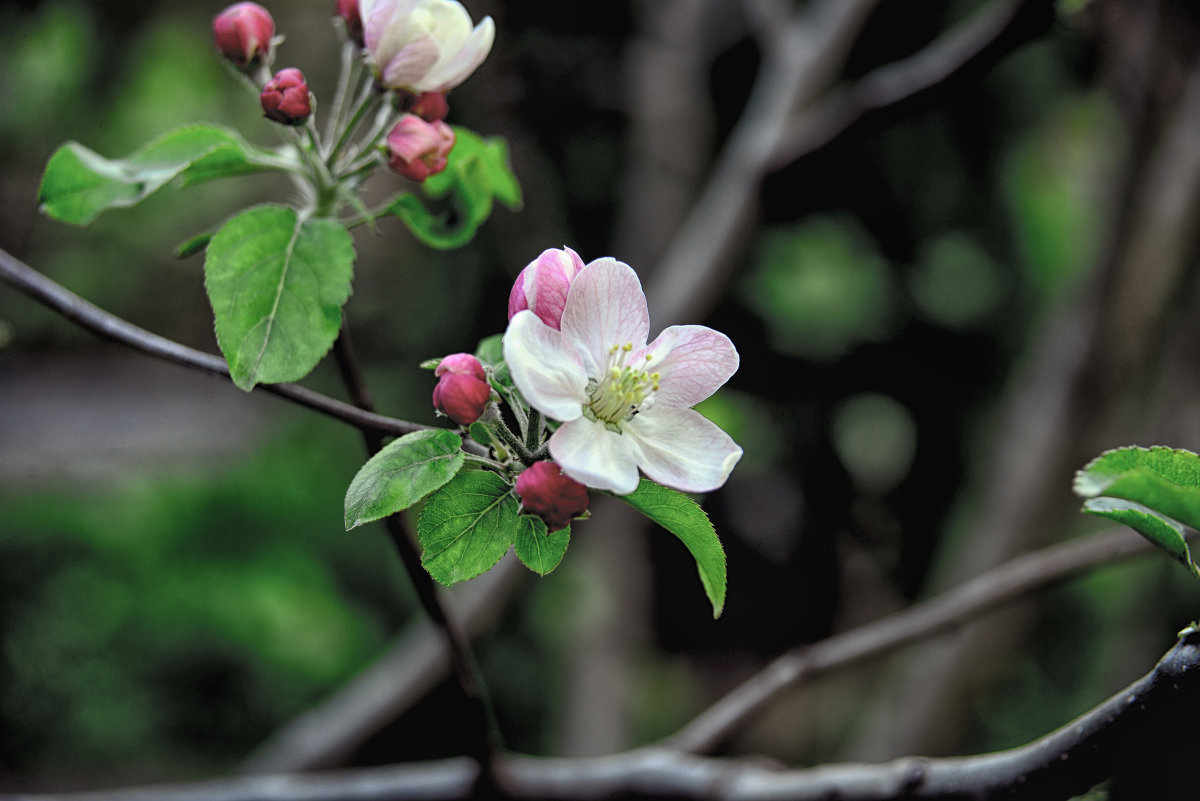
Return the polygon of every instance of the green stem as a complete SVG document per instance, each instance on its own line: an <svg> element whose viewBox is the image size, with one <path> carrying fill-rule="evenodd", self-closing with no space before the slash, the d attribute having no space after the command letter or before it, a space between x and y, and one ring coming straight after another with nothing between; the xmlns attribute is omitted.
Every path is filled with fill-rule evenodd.
<svg viewBox="0 0 1200 801"><path fill-rule="evenodd" d="M512 433L502 421L498 421L489 425L489 430L513 452L521 462L528 466L534 462L534 455L516 435Z"/></svg>
<svg viewBox="0 0 1200 801"><path fill-rule="evenodd" d="M356 105L355 111L342 130L338 140L329 153L325 160L326 166L332 171L338 159L353 133L357 128L368 111L373 111L382 100L383 92L375 87L372 78L366 84Z"/></svg>
<svg viewBox="0 0 1200 801"><path fill-rule="evenodd" d="M352 74L357 72L358 64L352 59L358 48L353 41L346 41L343 45L341 56L341 64L333 101L330 107L328 120L324 139L330 143L345 112L346 99L352 79ZM329 153L323 153L322 157L327 157Z"/></svg>

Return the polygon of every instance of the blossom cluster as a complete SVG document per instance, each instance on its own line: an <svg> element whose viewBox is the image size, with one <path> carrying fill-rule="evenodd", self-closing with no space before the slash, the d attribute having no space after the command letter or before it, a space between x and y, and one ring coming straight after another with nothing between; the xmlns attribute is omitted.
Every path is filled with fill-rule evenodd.
<svg viewBox="0 0 1200 801"><path fill-rule="evenodd" d="M340 18L347 40L361 48L378 93L393 92L400 116L383 139L387 166L399 175L419 182L445 169L456 139L452 129L443 121L448 112L446 93L466 80L490 53L494 39L494 22L487 16L476 26L463 6L454 0L336 0L335 17ZM269 76L278 42L274 19L266 8L254 2L238 2L215 15L212 26L214 44L232 65L258 82L261 108L268 119L290 126L303 126L311 120L316 103L302 72L292 66Z"/></svg>
<svg viewBox="0 0 1200 801"><path fill-rule="evenodd" d="M690 407L708 398L732 376L739 366L739 356L728 336L702 325L669 326L650 343L648 306L637 275L629 265L609 257L585 264L575 251L565 248L546 250L520 273L509 296L509 324L503 338L503 360L521 399L554 424L544 448L551 460L527 466L515 485L525 509L541 515L553 531L586 509L586 487L625 495L637 490L642 474L655 482L687 492L708 492L723 486L743 451L721 428ZM447 383L466 353L443 359L433 403L458 423L470 423L482 416L487 400L469 381ZM471 380L479 380L484 367L476 360L470 367ZM455 416L456 404L478 411L473 415Z"/></svg>

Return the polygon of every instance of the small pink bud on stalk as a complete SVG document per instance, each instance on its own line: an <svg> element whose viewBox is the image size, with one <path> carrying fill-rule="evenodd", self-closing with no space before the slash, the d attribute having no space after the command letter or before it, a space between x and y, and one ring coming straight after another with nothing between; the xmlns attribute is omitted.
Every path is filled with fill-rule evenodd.
<svg viewBox="0 0 1200 801"><path fill-rule="evenodd" d="M508 315L509 321L519 312L527 309L531 310L545 323L556 330L560 330L561 320L568 290L577 275L585 266L578 254L570 248L548 249L522 270L518 276L510 293Z"/></svg>
<svg viewBox="0 0 1200 801"><path fill-rule="evenodd" d="M345 23L347 34L349 38L361 47L364 43L364 29L358 0L336 0L336 16L340 17Z"/></svg>
<svg viewBox="0 0 1200 801"><path fill-rule="evenodd" d="M312 110L312 101L304 76L300 70L295 68L288 68L280 71L265 85L260 96L261 105L266 116L271 119L287 125L301 125L307 120Z"/></svg>
<svg viewBox="0 0 1200 801"><path fill-rule="evenodd" d="M425 92L417 94L397 89L396 98L399 110L412 113L420 117L427 122L432 122L445 119L449 109L445 92Z"/></svg>
<svg viewBox="0 0 1200 801"><path fill-rule="evenodd" d="M582 515L587 511L589 502L587 487L563 474L558 465L551 461L538 461L519 475L515 488L525 510L536 514L544 520L550 533L559 530L570 524L571 520Z"/></svg>
<svg viewBox="0 0 1200 801"><path fill-rule="evenodd" d="M244 70L258 61L268 61L275 26L273 18L265 8L253 2L240 2L226 8L214 17L212 25L215 45L220 52L235 65Z"/></svg>
<svg viewBox="0 0 1200 801"><path fill-rule="evenodd" d="M491 389L481 363L472 354L456 353L443 358L434 371L439 380L433 391L432 401L435 408L460 425L468 425L476 421L482 414L490 399Z"/></svg>
<svg viewBox="0 0 1200 801"><path fill-rule="evenodd" d="M418 182L443 171L447 166L449 154L455 143L455 135L450 126L439 120L428 122L413 114L408 114L397 122L386 137L390 169L405 177Z"/></svg>

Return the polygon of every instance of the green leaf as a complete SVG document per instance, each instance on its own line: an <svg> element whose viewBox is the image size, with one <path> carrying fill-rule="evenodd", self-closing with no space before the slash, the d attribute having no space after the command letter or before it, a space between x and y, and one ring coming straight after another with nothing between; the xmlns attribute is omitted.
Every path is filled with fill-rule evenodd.
<svg viewBox="0 0 1200 801"><path fill-rule="evenodd" d="M210 231L192 237L177 246L176 253L176 257L180 259L184 259L205 250L213 235Z"/></svg>
<svg viewBox="0 0 1200 801"><path fill-rule="evenodd" d="M544 576L554 570L560 563L568 546L570 530L569 526L551 533L547 531L547 526L541 518L531 515L521 515L515 539L515 551L521 562L538 574Z"/></svg>
<svg viewBox="0 0 1200 801"><path fill-rule="evenodd" d="M511 485L497 474L486 471L464 471L430 497L423 508L418 521L418 536L423 548L422 563L434 579L447 586L472 578L488 570L502 558L512 544L518 528L519 504L510 491Z"/></svg>
<svg viewBox="0 0 1200 801"><path fill-rule="evenodd" d="M1129 525L1155 544L1186 565L1200 577L1200 571L1192 561L1182 527L1200 528L1200 456L1190 451L1157 446L1152 448L1128 447L1107 451L1088 464L1075 475L1074 492L1087 500L1082 511Z"/></svg>
<svg viewBox="0 0 1200 801"><path fill-rule="evenodd" d="M507 146L502 138L494 137L485 140L466 128L455 127L456 143L450 154L446 170L424 181L425 194L434 199L448 198L450 208L435 214L415 195L406 192L392 199L383 211L397 216L406 224L417 239L428 246L440 249L458 248L472 239L480 225L490 216L494 200L513 210L520 208L522 201L520 187L510 167Z"/></svg>
<svg viewBox="0 0 1200 801"><path fill-rule="evenodd" d="M352 237L342 224L328 219L302 219L294 209L278 205L265 205L246 210L225 223L209 242L205 266L206 288L215 313L217 341L228 362L234 384L248 392L255 384L295 381L308 374L331 347L341 327L341 308L349 296L355 254Z"/></svg>
<svg viewBox="0 0 1200 801"><path fill-rule="evenodd" d="M723 609L726 592L726 563L723 548L706 513L686 495L643 478L635 492L616 496L679 538L689 550L696 561L700 578L714 611L714 618L719 617Z"/></svg>
<svg viewBox="0 0 1200 801"><path fill-rule="evenodd" d="M377 520L410 507L424 497L448 483L465 463L465 453L461 450L462 438L445 429L430 429L407 434L386 445L360 469L348 488L344 505L346 530Z"/></svg>
<svg viewBox="0 0 1200 801"><path fill-rule="evenodd" d="M1114 498L1102 497L1086 500L1083 506L1084 512L1108 519L1129 526L1189 568L1193 573L1200 577L1200 571L1192 560L1182 524L1135 502Z"/></svg>
<svg viewBox="0 0 1200 801"><path fill-rule="evenodd" d="M87 225L106 209L134 206L173 180L184 186L218 178L272 170L294 169L295 165L277 154L253 147L234 131L214 125L190 125L168 133L125 159L109 160L76 142L70 142L57 149L48 162L39 193L40 210L51 217L72 224Z"/></svg>

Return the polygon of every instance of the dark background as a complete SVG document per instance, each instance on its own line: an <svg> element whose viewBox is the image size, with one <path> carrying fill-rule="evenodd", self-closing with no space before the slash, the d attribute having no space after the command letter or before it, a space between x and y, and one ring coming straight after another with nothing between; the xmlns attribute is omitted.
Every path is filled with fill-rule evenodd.
<svg viewBox="0 0 1200 801"><path fill-rule="evenodd" d="M1033 14L976 67L908 102L869 115L827 145L766 175L747 230L721 261L733 277L689 320L725 330L741 351L742 370L701 410L727 428L747 452L728 484L705 501L729 554L726 614L713 622L688 553L667 533L596 518L573 527L574 546L556 573L517 583L477 651L509 747L536 754L603 753L668 734L775 653L903 607L1023 551L1097 529L1070 492L1072 472L1105 448L1134 444L1198 448L1195 205L1200 184L1195 11L1182 1L1092 0ZM342 531L341 496L363 457L357 432L282 402L103 344L5 286L0 300L0 790L90 787L225 773L290 719L352 679L420 614L380 530ZM473 17L494 16L497 44L482 68L450 97L450 122L507 138L526 201L521 212L499 209L468 247L444 254L420 247L396 222L354 232L360 256L347 318L383 413L432 424L431 379L415 365L502 330L512 277L548 246L629 261L649 282L740 119L763 61L749 2L634 0L608 3L466 2ZM170 338L216 353L199 258L175 260L174 246L254 201L287 198L288 186L253 177L163 193L139 208L109 212L85 231L39 217L35 202L41 170L56 146L71 138L113 158L178 125L199 119L236 126L255 142L275 144L272 129L213 53L208 24L220 3L0 3L0 246L109 311ZM769 754L792 764L1008 748L1060 725L1146 670L1195 614L1195 589L1179 567L1159 555L1093 572L963 632L792 695L724 749ZM916 52L988 3L880 1L825 94ZM345 759L355 765L449 755L461 749L453 690L444 685ZM339 47L326 2L271 2L283 43L275 67L300 66L319 102L333 92ZM324 364L304 383L340 396L335 370ZM380 174L370 191L396 191L401 179Z"/></svg>

